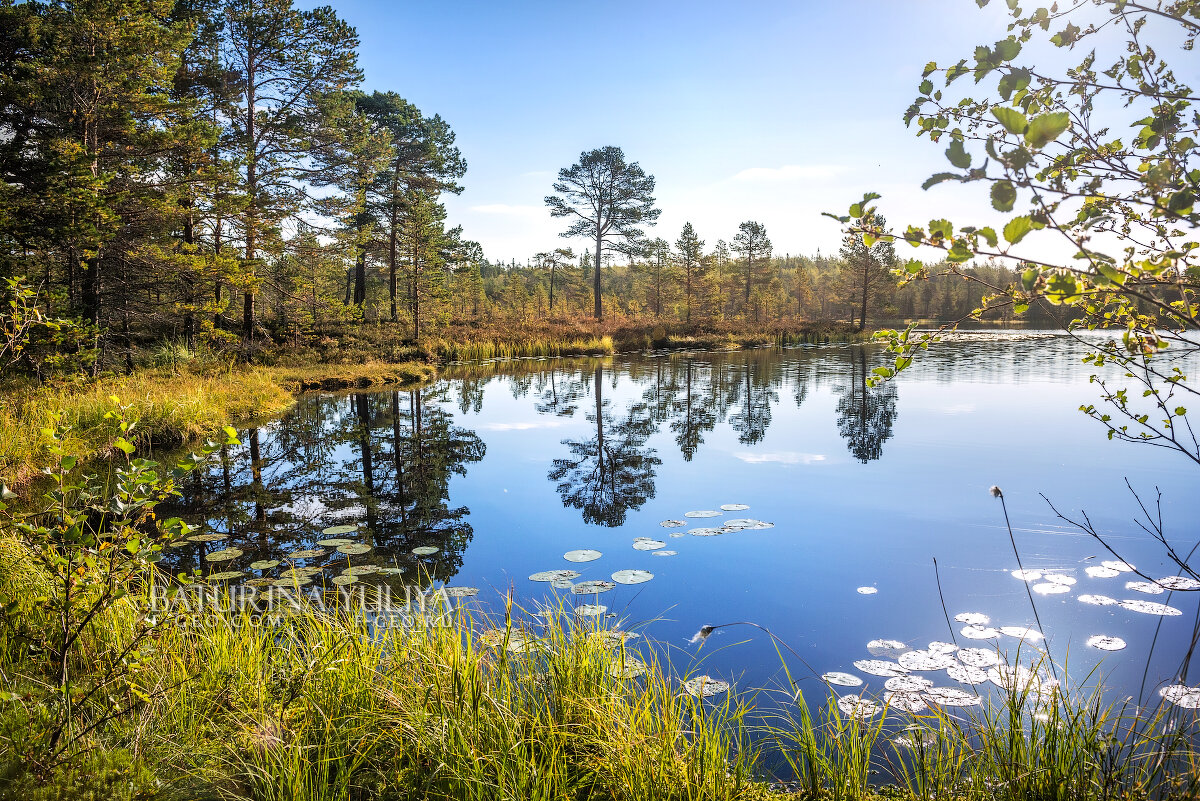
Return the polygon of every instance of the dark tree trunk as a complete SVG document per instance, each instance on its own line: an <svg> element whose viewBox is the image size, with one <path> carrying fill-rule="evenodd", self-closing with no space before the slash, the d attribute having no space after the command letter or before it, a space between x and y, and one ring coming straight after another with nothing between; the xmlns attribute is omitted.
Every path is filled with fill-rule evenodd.
<svg viewBox="0 0 1200 801"><path fill-rule="evenodd" d="M593 287L594 291L594 318L598 321L602 320L601 276L600 272L601 264L601 252L603 241L602 236L597 236L596 241L596 250L593 267L594 267Z"/></svg>

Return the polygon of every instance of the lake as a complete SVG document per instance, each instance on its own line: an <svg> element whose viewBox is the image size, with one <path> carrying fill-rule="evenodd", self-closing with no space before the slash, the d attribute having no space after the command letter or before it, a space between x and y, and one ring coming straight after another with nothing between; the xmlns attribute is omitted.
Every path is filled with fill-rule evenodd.
<svg viewBox="0 0 1200 801"><path fill-rule="evenodd" d="M279 576L282 568L252 569L250 564L309 549L327 551L299 559L319 584L342 573L348 557L315 544L331 537L373 546L348 562L367 569L356 581L401 583L419 580L481 589L474 603L497 609L509 588L527 610L543 599L607 606L610 620L659 642L679 672L700 670L744 689L783 686L780 658L770 637L750 627L720 628L702 644L688 642L701 626L749 620L769 629L812 669L784 651L802 688L820 690L813 673L845 670L881 691L883 678L864 673L852 663L873 657L866 644L882 637L918 650L935 640L1016 651L1016 636L964 637L961 612L987 616L986 628L1036 626L1000 506L988 487L1002 487L1025 569L1051 575L1034 580L1037 608L1053 657L1080 678L1099 665L1107 684L1124 694L1156 699L1155 688L1174 679L1192 641L1200 592L1145 594L1125 586L1138 575L1098 568L1113 557L1101 544L1056 517L1041 493L1070 517L1085 513L1124 559L1154 578L1179 572L1135 521L1139 511L1126 477L1151 509L1160 489L1164 530L1184 554L1198 537L1197 469L1182 457L1158 448L1109 441L1077 408L1098 398L1078 343L1046 332L966 332L935 346L897 380L871 389L865 379L888 358L877 346L834 345L724 352L649 353L600 359L514 360L445 367L436 383L417 390L305 395L285 418L239 433L242 444L194 475L176 511L215 540L167 548L166 563L178 571L225 572L234 583ZM577 596L568 587L624 570L648 571L653 579ZM1170 605L1182 614L1165 616L1079 601L1093 595ZM1084 644L1094 634L1122 638L1128 648L1108 652ZM527 577L557 569L580 573L556 587ZM243 553L230 561L206 562L213 550L233 547ZM569 562L563 553L585 549L602 553L593 561ZM925 673L938 684L955 685L944 674Z"/></svg>

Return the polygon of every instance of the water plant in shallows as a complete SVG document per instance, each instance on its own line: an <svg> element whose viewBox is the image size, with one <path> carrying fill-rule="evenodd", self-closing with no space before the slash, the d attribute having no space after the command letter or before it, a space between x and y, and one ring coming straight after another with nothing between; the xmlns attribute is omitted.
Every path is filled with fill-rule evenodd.
<svg viewBox="0 0 1200 801"><path fill-rule="evenodd" d="M441 551L437 546L419 546L412 549L411 554L418 556L431 556Z"/></svg>
<svg viewBox="0 0 1200 801"><path fill-rule="evenodd" d="M235 560L243 555L243 551L235 548L226 549L215 551L204 556L204 561L216 563Z"/></svg>
<svg viewBox="0 0 1200 801"><path fill-rule="evenodd" d="M529 580L537 582L552 582L558 580L572 580L580 577L583 574L574 570L565 569L561 570L554 570L542 571L529 575Z"/></svg>
<svg viewBox="0 0 1200 801"><path fill-rule="evenodd" d="M614 588L615 584L611 582L599 580L581 582L573 586L572 593L577 595L596 594L607 592Z"/></svg>
<svg viewBox="0 0 1200 801"><path fill-rule="evenodd" d="M714 510L696 510L694 511L689 511L685 513L684 517L689 518L707 518L720 516L721 512Z"/></svg>
<svg viewBox="0 0 1200 801"><path fill-rule="evenodd" d="M566 561L580 563L592 561L601 558L602 554L600 551L588 549L580 549L566 552L563 557Z"/></svg>
<svg viewBox="0 0 1200 801"><path fill-rule="evenodd" d="M660 540L656 540L649 538L639 538L634 541L632 546L635 550L648 551L654 551L665 547L666 543Z"/></svg>
<svg viewBox="0 0 1200 801"><path fill-rule="evenodd" d="M351 543L353 544L342 545L338 546L336 550L340 553L346 555L362 555L372 551L372 546L359 543Z"/></svg>
<svg viewBox="0 0 1200 801"><path fill-rule="evenodd" d="M730 689L729 683L706 675L700 675L689 679L683 682L682 687L683 691L692 697L701 698L711 697L725 693Z"/></svg>
<svg viewBox="0 0 1200 801"><path fill-rule="evenodd" d="M338 537L344 534L352 533L358 530L358 526L354 524L342 524L326 528L321 531L321 534L332 537Z"/></svg>
<svg viewBox="0 0 1200 801"><path fill-rule="evenodd" d="M614 572L611 577L614 582L621 584L629 585L638 584L650 581L654 578L654 574L648 571L632 569L627 569Z"/></svg>
<svg viewBox="0 0 1200 801"><path fill-rule="evenodd" d="M862 685L863 681L858 677L848 673L847 672L828 672L821 675L822 680L832 685L852 687Z"/></svg>

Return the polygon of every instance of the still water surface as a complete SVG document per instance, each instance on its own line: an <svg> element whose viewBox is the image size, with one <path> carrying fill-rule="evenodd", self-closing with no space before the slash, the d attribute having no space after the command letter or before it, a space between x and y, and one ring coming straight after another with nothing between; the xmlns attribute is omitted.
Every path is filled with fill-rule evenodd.
<svg viewBox="0 0 1200 801"><path fill-rule="evenodd" d="M280 421L239 433L242 442L188 486L182 512L229 539L168 549L167 561L177 570L242 572L243 580L279 575L280 568L252 571L250 564L314 546L324 528L355 523L359 530L342 536L374 547L350 563L404 568L404 575L362 575L361 581L413 582L423 570L437 583L481 588L475 603L495 606L509 586L526 605L558 595L571 604L602 603L622 622L664 644L678 671L700 670L745 688L781 686L780 660L769 637L743 626L719 630L701 648L687 642L701 625L747 620L769 628L817 671L850 671L874 638L897 639L919 649L934 639L1015 650L1017 639L968 641L946 624L934 569L935 560L948 613L983 612L995 627L1034 625L1024 584L1009 573L1017 567L999 503L987 490L1003 487L1025 569L1050 570L1077 580L1065 593L1035 597L1053 656L1080 677L1098 664L1109 683L1137 697L1153 642L1146 696L1178 672L1192 638L1200 592L1143 595L1124 587L1136 575L1090 578L1084 570L1112 557L1100 544L1057 519L1040 493L1072 516L1083 508L1123 558L1154 578L1178 572L1133 521L1138 510L1125 478L1151 503L1160 488L1165 529L1184 554L1200 535L1196 467L1162 449L1111 442L1077 408L1097 399L1078 346L1062 336L989 331L938 345L895 382L869 389L865 379L887 356L874 346L809 346L724 353L651 354L592 360L522 360L447 367L437 382L420 390L307 395ZM606 580L623 568L650 571L652 581L583 597L527 579L532 573L576 569L580 580ZM1183 614L1167 618L1079 602L1085 593L1171 604ZM747 517L775 526L702 537L685 532ZM348 559L333 552L296 563L325 568L316 583L338 576ZM1083 644L1096 633L1123 638L1127 649L1108 654ZM687 511L718 510L723 503L748 506L713 518L686 519ZM245 552L233 562L209 563L204 555L229 546ZM596 561L567 563L562 554L579 548L601 551ZM671 556L632 547L638 536L660 540ZM421 545L439 549L430 556L412 555ZM804 665L790 664L795 677L809 675ZM687 521L685 527L663 528L665 520ZM884 679L861 674L878 691Z"/></svg>

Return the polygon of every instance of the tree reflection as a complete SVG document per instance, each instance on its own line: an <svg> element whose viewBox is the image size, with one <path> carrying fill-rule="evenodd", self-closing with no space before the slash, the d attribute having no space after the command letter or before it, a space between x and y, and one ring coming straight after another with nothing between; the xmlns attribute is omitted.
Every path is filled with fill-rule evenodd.
<svg viewBox="0 0 1200 801"><path fill-rule="evenodd" d="M896 412L897 393L894 382L888 382L873 388L867 386L868 367L866 349L859 346L852 349L850 363L850 382L840 388L840 395L837 407L839 433L846 440L849 451L863 464L881 457L883 443L892 437Z"/></svg>
<svg viewBox="0 0 1200 801"><path fill-rule="evenodd" d="M715 427L717 418L714 407L714 398L700 386L696 373L698 369L693 359L687 358L684 365L681 395L677 397L672 407L673 415L670 428L675 435L675 441L685 461L691 461L703 441L704 434Z"/></svg>
<svg viewBox="0 0 1200 801"><path fill-rule="evenodd" d="M586 418L597 426L595 435L585 440L563 440L572 456L564 459L555 459L548 478L557 483L557 489L565 506L582 510L584 521L607 526L623 525L628 510L638 508L655 494L655 468L662 463L653 449L644 447L654 429L654 423L645 404L634 404L619 421L615 421L603 397L603 366L596 366L592 380L595 402L594 411L589 411Z"/></svg>

